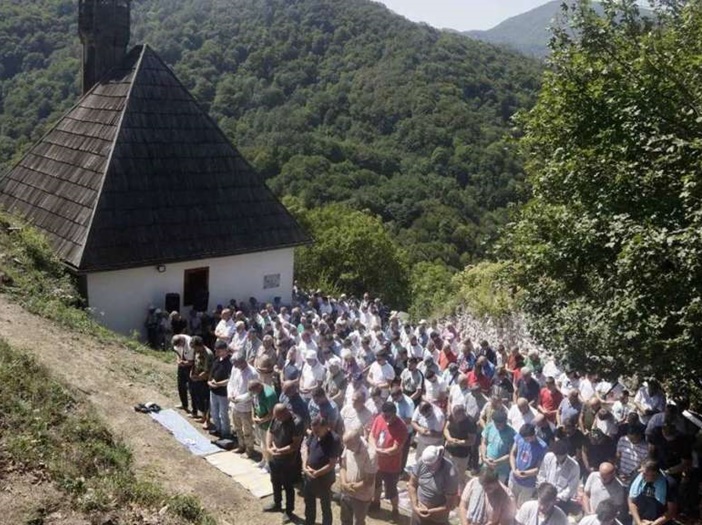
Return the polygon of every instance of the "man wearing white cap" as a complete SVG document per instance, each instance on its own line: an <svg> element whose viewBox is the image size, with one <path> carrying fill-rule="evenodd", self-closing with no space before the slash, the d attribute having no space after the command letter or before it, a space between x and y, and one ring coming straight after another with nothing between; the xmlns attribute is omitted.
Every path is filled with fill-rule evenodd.
<svg viewBox="0 0 702 525"><path fill-rule="evenodd" d="M311 399L313 391L317 388L322 386L326 375L326 370L322 364L318 360L317 352L313 350L305 350L303 355L305 360L301 373L299 389L301 397L307 402Z"/></svg>
<svg viewBox="0 0 702 525"><path fill-rule="evenodd" d="M424 450L419 461L410 477L408 488L412 509L411 525L425 525L448 524L450 511L456 506L458 497L458 475L452 463L444 457L444 448L437 446L428 446Z"/></svg>

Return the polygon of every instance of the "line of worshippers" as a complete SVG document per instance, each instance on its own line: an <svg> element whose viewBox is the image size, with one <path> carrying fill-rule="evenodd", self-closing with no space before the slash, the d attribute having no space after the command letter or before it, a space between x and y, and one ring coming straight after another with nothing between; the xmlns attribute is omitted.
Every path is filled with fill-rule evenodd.
<svg viewBox="0 0 702 525"><path fill-rule="evenodd" d="M402 322L396 314L381 316L382 305L366 296L362 300L317 298L301 307L279 310L270 305L251 316L223 308L214 331L213 352L200 336L176 335L172 340L178 367L178 389L183 409L215 437L236 439L236 453L248 455L270 474L274 497L266 512L282 512L285 523L295 519L295 484L302 482L305 524L315 524L319 500L323 525L331 525L333 492L340 505L342 525L363 525L369 512L395 520L399 517L399 487L407 488L413 525L444 524L457 515L462 525L512 524L531 525L559 525L571 522L586 525L662 525L683 518L699 524L700 448L699 430L682 416L683 405L670 399L654 378L641 383L632 397L622 384L601 380L596 373L561 370L552 359L544 360L535 350L523 355L518 348L492 347L486 340L476 344L462 334L462 326ZM389 509L381 510L381 500L389 501Z"/></svg>

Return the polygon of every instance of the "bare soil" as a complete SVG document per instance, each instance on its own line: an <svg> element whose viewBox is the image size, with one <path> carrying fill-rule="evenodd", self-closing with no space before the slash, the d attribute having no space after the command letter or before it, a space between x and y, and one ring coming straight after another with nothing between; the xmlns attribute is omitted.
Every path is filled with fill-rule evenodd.
<svg viewBox="0 0 702 525"><path fill-rule="evenodd" d="M260 509L268 501L255 498L238 484L202 459L191 454L148 416L134 411L134 404L152 401L165 408L177 405L175 364L170 365L147 355L138 354L118 344L104 345L92 337L67 330L53 322L33 315L0 294L0 335L13 346L30 352L59 378L86 397L114 434L126 442L132 449L136 472L144 478L156 482L173 494L192 494L197 496L207 510L220 525L269 525L281 522L280 515L263 514ZM14 483L6 477L0 488L0 508L17 510L16 519L11 519L4 509L0 523L28 523L26 517L39 506L50 511L43 523L80 525L84 522L63 505L50 505L60 496L48 483L36 493L29 480L17 478ZM304 515L302 498L296 500L296 514ZM381 518L389 517L389 512L382 512ZM334 511L338 519L338 508L334 504ZM370 519L368 523L380 523Z"/></svg>

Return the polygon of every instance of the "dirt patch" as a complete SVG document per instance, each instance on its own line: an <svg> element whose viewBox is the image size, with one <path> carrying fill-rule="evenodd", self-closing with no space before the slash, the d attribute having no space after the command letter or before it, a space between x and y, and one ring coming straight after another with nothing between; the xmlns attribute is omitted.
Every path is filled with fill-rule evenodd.
<svg viewBox="0 0 702 525"><path fill-rule="evenodd" d="M33 524L48 523L59 525L73 523L80 525L90 523L77 516L69 509L62 508L63 494L51 484L45 482L33 474L8 473L0 481L0 506L3 510L3 523Z"/></svg>

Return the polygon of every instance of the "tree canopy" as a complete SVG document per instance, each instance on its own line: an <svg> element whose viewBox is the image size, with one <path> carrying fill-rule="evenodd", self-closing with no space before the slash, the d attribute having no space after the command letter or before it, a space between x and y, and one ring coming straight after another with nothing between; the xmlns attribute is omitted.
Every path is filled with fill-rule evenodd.
<svg viewBox="0 0 702 525"><path fill-rule="evenodd" d="M482 257L507 219L506 205L522 198L523 169L512 143L505 139L513 113L534 103L542 66L526 57L466 38L413 23L368 0L271 0L255 2L248 0L134 0L133 5L133 42L147 42L173 67L182 81L211 113L244 155L262 172L278 195L295 195L309 208L337 202L379 216L413 262L437 260L457 268ZM75 0L0 2L0 172L78 97L80 55Z"/></svg>
<svg viewBox="0 0 702 525"><path fill-rule="evenodd" d="M635 0L606 0L602 17L597 15L588 1L579 1L571 14L580 38L573 40L567 30L557 33L549 68L536 107L523 118L523 146L532 196L502 244L514 261L513 279L524 291L523 302L536 338L577 365L604 370L673 377L680 381L698 381L702 374L702 162L702 12L701 3L667 0L657 7L655 17L640 17Z"/></svg>
<svg viewBox="0 0 702 525"><path fill-rule="evenodd" d="M285 202L301 224L312 236L314 244L296 249L295 266L295 276L304 288L320 288L327 293L347 293L361 298L366 291L399 308L407 307L410 299L409 270L406 254L395 242L378 217L337 204L333 204L309 210L302 207L298 200L288 198Z"/></svg>

